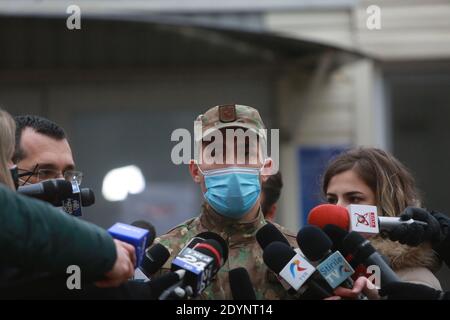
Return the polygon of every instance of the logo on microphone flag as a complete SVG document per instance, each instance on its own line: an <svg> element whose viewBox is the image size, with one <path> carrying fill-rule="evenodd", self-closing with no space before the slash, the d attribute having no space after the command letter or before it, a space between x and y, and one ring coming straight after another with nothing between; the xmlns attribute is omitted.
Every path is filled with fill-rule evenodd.
<svg viewBox="0 0 450 320"><path fill-rule="evenodd" d="M336 251L321 263L317 267L317 269L323 277L333 289L337 287L341 284L355 272L342 255L337 251Z"/></svg>
<svg viewBox="0 0 450 320"><path fill-rule="evenodd" d="M377 212L377 207L368 205L355 205L353 204L348 206L348 210L350 217L350 231L355 231L364 235L374 235L379 233L378 217Z"/></svg>
<svg viewBox="0 0 450 320"><path fill-rule="evenodd" d="M307 280L315 271L315 268L304 258L297 253L281 271L280 275L290 286L296 290L298 290Z"/></svg>
<svg viewBox="0 0 450 320"><path fill-rule="evenodd" d="M295 278L295 270L297 270L299 272L305 271L307 269L300 266L300 260L296 259L298 260L295 260L291 263L290 270L293 278Z"/></svg>

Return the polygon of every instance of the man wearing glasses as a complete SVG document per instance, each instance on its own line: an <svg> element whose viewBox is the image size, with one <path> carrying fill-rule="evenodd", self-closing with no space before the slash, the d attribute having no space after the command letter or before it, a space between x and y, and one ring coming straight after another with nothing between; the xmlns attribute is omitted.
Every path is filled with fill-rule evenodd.
<svg viewBox="0 0 450 320"><path fill-rule="evenodd" d="M19 185L32 184L51 179L64 179L68 181L76 180L80 184L83 176L81 172L75 170L75 165L71 149L64 130L56 124L49 120L35 115L15 116L16 128L16 144L13 161L18 166Z"/></svg>

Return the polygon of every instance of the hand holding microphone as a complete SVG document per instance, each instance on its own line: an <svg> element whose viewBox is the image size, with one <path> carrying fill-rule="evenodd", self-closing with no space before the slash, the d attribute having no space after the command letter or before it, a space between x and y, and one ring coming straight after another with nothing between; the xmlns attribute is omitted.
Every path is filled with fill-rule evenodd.
<svg viewBox="0 0 450 320"><path fill-rule="evenodd" d="M445 293L424 285L402 282L393 282L383 287L380 291L380 295L384 297L388 300L450 300L450 292Z"/></svg>
<svg viewBox="0 0 450 320"><path fill-rule="evenodd" d="M400 243L412 246L417 246L424 242L430 241L433 245L441 242L444 237L439 221L431 214L426 210L422 208L408 207L404 211L400 216L400 220L404 221L406 220L413 219L419 221L426 222L426 225L414 223L410 224L401 224L392 229L389 234L389 238L394 241L399 241Z"/></svg>
<svg viewBox="0 0 450 320"><path fill-rule="evenodd" d="M408 207L400 216L401 220L409 219L413 219L417 221L425 222L427 226L415 224L401 225L393 229L389 236L391 240L412 246L416 246L424 242L429 241L434 249L445 262L450 267L450 218L445 214L433 211L429 212L422 208Z"/></svg>
<svg viewBox="0 0 450 320"><path fill-rule="evenodd" d="M112 270L105 274L106 279L99 281L95 283L98 287L102 288L111 287L117 287L122 283L126 281L133 276L134 272L134 267L136 260L135 250L133 246L124 242L118 240L114 240L116 247L116 253L117 257Z"/></svg>

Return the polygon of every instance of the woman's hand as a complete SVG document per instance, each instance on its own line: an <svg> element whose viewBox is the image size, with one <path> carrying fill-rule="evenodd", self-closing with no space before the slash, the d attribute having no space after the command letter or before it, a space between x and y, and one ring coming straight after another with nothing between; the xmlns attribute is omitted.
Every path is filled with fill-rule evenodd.
<svg viewBox="0 0 450 320"><path fill-rule="evenodd" d="M359 299L361 293L367 296L368 300L377 300L381 298L378 293L378 289L365 277L359 277L354 283L352 290L347 288L342 287L338 287L334 292L336 296L334 296L324 299L327 300L341 300L342 298L347 299L355 299L353 300Z"/></svg>

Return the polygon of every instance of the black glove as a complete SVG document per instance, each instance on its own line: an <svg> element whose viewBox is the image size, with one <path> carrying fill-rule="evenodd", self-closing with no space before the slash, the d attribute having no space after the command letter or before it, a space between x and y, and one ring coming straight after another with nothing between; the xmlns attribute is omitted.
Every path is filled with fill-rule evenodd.
<svg viewBox="0 0 450 320"><path fill-rule="evenodd" d="M427 286L423 285L416 284L403 282L392 282L382 287L383 288L379 290L379 294L381 297L385 297L389 300L440 300L444 298L442 291L439 291Z"/></svg>
<svg viewBox="0 0 450 320"><path fill-rule="evenodd" d="M417 223L407 224L403 224L392 229L388 234L389 239L393 241L399 241L400 243L412 246L417 246L422 243L429 241L433 246L439 244L445 237L441 230L441 226L438 220L429 212L422 208L407 207L400 216L400 219L405 221L411 219L426 222L428 225L422 225Z"/></svg>
<svg viewBox="0 0 450 320"><path fill-rule="evenodd" d="M443 239L439 242L433 244L433 248L449 267L450 267L450 218L446 215L442 213L432 211L431 214L439 223L442 236Z"/></svg>

